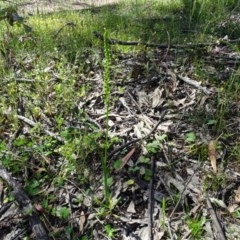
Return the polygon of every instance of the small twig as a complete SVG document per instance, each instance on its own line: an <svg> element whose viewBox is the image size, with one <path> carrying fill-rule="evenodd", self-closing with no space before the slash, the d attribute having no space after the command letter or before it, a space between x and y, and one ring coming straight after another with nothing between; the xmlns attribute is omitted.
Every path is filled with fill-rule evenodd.
<svg viewBox="0 0 240 240"><path fill-rule="evenodd" d="M53 37L55 38L58 37L59 33L67 26L74 27L76 27L76 24L72 22L69 22L67 23L60 28L54 35Z"/></svg>
<svg viewBox="0 0 240 240"><path fill-rule="evenodd" d="M37 82L33 79L30 79L20 78L15 78L15 81L18 82L24 82L28 83Z"/></svg>
<svg viewBox="0 0 240 240"><path fill-rule="evenodd" d="M196 173L196 169L194 172L190 177L186 183L183 190L182 191L180 195L180 197L177 203L171 213L169 217L170 221L172 217L178 207L179 206L183 196L183 194L187 188L188 184L189 184L193 177Z"/></svg>
<svg viewBox="0 0 240 240"><path fill-rule="evenodd" d="M116 39L112 39L108 38L107 40L108 44L113 45L119 44L117 45L133 46L142 45L148 47L154 47L162 49L169 49L186 48L203 47L207 47L213 45L218 45L215 43L202 43L194 44L190 43L185 45L181 45L175 44L177 45L171 44L169 46L169 42L168 44L156 44L144 42L131 41L124 41ZM104 39L103 34L100 33L96 31L93 32L93 33L95 37L96 37L103 41Z"/></svg>
<svg viewBox="0 0 240 240"><path fill-rule="evenodd" d="M168 230L171 240L174 240L173 233L172 235L171 227L169 223L169 221L167 221L167 224Z"/></svg>
<svg viewBox="0 0 240 240"><path fill-rule="evenodd" d="M210 199L209 198L207 193L206 196L206 200L208 208L209 213L210 213L213 224L215 230L216 238L218 240L227 240L227 239L224 232L222 227L220 223L216 213L212 206Z"/></svg>
<svg viewBox="0 0 240 240"><path fill-rule="evenodd" d="M46 129L45 129L40 125L41 130L42 130L47 134L53 138L59 141L60 142L64 142L64 141L61 137L54 133ZM33 121L23 116L19 115L17 115L17 118L20 120L33 127L35 127L37 123L36 123Z"/></svg>
<svg viewBox="0 0 240 240"><path fill-rule="evenodd" d="M138 138L134 140L128 142L122 145L114 150L108 155L108 159L112 158L115 154L127 147L139 141L149 138L152 134L158 127L162 121L162 120L166 114L166 112L168 111L164 110L161 115L158 122L154 128L145 136L141 138Z"/></svg>
<svg viewBox="0 0 240 240"><path fill-rule="evenodd" d="M178 75L178 78L188 84L200 90L207 95L211 95L213 93L206 88L207 87L202 87L200 82L193 80L187 77L184 77L180 75Z"/></svg>

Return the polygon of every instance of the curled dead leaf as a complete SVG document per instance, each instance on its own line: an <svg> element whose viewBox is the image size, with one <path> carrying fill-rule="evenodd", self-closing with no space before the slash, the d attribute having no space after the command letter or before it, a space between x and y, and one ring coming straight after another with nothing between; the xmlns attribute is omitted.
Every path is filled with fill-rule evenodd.
<svg viewBox="0 0 240 240"><path fill-rule="evenodd" d="M79 223L78 221L80 231L83 232L85 221L86 223L86 217L84 212L82 211L80 216L79 219Z"/></svg>
<svg viewBox="0 0 240 240"><path fill-rule="evenodd" d="M209 157L211 164L212 167L214 172L217 173L217 167L216 152L216 141L212 140L211 140L208 147L209 153Z"/></svg>

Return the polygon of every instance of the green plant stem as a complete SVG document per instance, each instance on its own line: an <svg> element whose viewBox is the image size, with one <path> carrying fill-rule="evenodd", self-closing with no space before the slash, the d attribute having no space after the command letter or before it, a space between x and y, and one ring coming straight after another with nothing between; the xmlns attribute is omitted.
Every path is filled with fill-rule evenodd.
<svg viewBox="0 0 240 240"><path fill-rule="evenodd" d="M104 184L105 200L107 205L109 202L110 195L108 181L108 176L107 161L108 157L109 141L109 127L108 123L109 119L109 110L110 90L110 61L111 63L110 54L110 48L109 44L107 40L108 38L108 34L106 29L105 28L104 35L104 51L105 55L104 70L104 94L105 114L106 123L105 140L105 146L104 157L102 161L103 173L104 180Z"/></svg>

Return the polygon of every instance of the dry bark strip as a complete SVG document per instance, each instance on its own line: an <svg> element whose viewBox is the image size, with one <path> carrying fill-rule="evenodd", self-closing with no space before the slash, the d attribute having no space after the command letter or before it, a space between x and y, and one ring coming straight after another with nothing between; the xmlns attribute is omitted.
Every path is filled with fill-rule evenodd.
<svg viewBox="0 0 240 240"><path fill-rule="evenodd" d="M25 193L23 190L21 185L15 180L14 180L4 167L0 164L0 177L7 182L9 186L13 187L13 194L20 207L23 211L26 216L29 216L29 222L36 239L39 240L48 240L49 238L47 233L40 220L38 215L34 210L33 206L30 199L29 198Z"/></svg>

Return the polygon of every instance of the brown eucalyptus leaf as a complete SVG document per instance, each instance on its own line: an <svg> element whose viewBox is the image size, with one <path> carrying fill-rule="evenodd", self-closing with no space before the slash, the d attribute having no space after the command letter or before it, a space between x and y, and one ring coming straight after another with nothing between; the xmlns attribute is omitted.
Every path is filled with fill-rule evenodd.
<svg viewBox="0 0 240 240"><path fill-rule="evenodd" d="M217 173L217 167L216 152L216 141L212 140L211 140L208 147L209 153L209 157L211 164L212 167L214 172Z"/></svg>
<svg viewBox="0 0 240 240"><path fill-rule="evenodd" d="M136 149L137 148L132 148L134 149L130 149L132 150L126 154L125 157L122 158L122 163L119 169L120 170L126 165L128 161L131 157L135 151Z"/></svg>
<svg viewBox="0 0 240 240"><path fill-rule="evenodd" d="M81 211L81 212L78 223L79 225L80 232L83 232L84 226L86 219L86 217L83 211Z"/></svg>

